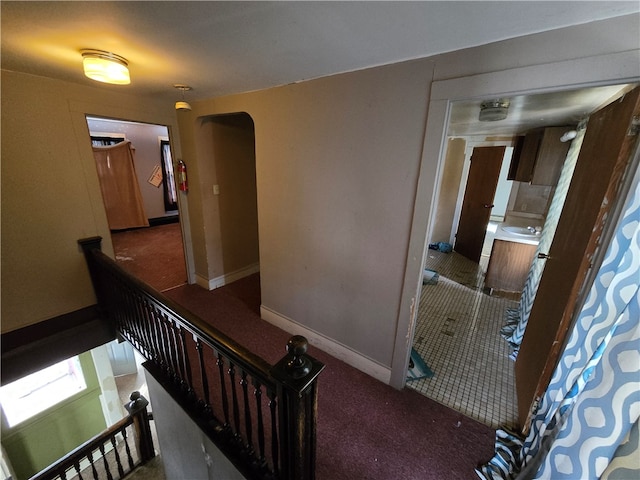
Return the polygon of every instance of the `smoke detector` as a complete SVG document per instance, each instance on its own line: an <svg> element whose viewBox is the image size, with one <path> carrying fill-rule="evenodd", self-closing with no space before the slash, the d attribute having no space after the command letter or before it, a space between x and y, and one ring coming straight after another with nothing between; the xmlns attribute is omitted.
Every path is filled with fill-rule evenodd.
<svg viewBox="0 0 640 480"><path fill-rule="evenodd" d="M507 118L508 110L511 102L507 99L496 99L482 102L480 111L479 116L479 121L496 121L503 120Z"/></svg>

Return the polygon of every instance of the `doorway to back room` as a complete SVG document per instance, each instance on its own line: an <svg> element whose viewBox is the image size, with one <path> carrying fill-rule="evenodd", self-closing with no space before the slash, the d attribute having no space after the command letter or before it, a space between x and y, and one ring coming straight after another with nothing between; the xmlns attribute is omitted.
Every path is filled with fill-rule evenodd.
<svg viewBox="0 0 640 480"><path fill-rule="evenodd" d="M115 255L115 260L125 269L157 290L162 291L186 284L188 276L180 220L174 166L168 128L163 125L159 125L87 116L87 122Z"/></svg>

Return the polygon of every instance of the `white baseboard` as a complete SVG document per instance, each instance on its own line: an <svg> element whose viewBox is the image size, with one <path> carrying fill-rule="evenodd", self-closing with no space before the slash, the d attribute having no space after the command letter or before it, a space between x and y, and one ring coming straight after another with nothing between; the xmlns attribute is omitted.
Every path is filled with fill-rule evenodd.
<svg viewBox="0 0 640 480"><path fill-rule="evenodd" d="M390 384L391 369L363 355L340 343L304 326L287 317L280 314L262 305L260 308L262 319L280 328L293 335L301 335L307 338L308 342L312 345L355 368L381 381L386 384Z"/></svg>
<svg viewBox="0 0 640 480"><path fill-rule="evenodd" d="M236 281L260 271L260 267L259 262L230 273L212 279L208 279L196 273L196 284L206 289L211 290L224 286L226 284Z"/></svg>

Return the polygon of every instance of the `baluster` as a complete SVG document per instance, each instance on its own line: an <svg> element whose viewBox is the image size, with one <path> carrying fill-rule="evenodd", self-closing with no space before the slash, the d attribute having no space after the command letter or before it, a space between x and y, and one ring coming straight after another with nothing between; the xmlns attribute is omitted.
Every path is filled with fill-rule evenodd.
<svg viewBox="0 0 640 480"><path fill-rule="evenodd" d="M140 343L140 322L135 320L141 316L138 313L137 303L135 298L135 293L128 289L124 289L120 295L120 301L122 304L122 308L120 313L121 321L126 324L128 333L128 335L133 343Z"/></svg>
<svg viewBox="0 0 640 480"><path fill-rule="evenodd" d="M125 337L129 337L132 335L131 328L131 322L129 313L130 309L126 296L126 290L121 292L122 286L120 285L115 285L110 287L109 300L111 307L115 307L114 314L116 324L118 329L122 332Z"/></svg>
<svg viewBox="0 0 640 480"><path fill-rule="evenodd" d="M202 405L205 411L209 413L211 412L209 389L208 381L206 372L205 367L203 348L202 344L199 338L194 334L194 339L196 343L196 347L198 354L202 384L204 400L204 404Z"/></svg>
<svg viewBox="0 0 640 480"><path fill-rule="evenodd" d="M257 430L259 453L259 460L262 466L265 462L265 449L264 428L262 406L262 386L258 380L254 378L254 395L256 400L257 420Z"/></svg>
<svg viewBox="0 0 640 480"><path fill-rule="evenodd" d="M112 474L111 474L105 452L104 444L100 444L99 447L100 453L102 454L103 462L103 467L104 465L106 475L108 480L113 480Z"/></svg>
<svg viewBox="0 0 640 480"><path fill-rule="evenodd" d="M61 480L67 480L66 471L66 469L64 468L60 468L59 472L58 476L59 475Z"/></svg>
<svg viewBox="0 0 640 480"><path fill-rule="evenodd" d="M144 356L149 357L149 344L147 336L147 330L144 324L144 317L141 313L133 292L128 291L122 296L129 314L125 316L127 320L131 337L138 349L143 350L148 354Z"/></svg>
<svg viewBox="0 0 640 480"><path fill-rule="evenodd" d="M165 372L168 377L172 380L174 380L172 364L172 353L173 351L169 343L170 337L168 322L160 310L158 310L154 305L154 313L156 317L162 333L162 351L164 355L165 363Z"/></svg>
<svg viewBox="0 0 640 480"><path fill-rule="evenodd" d="M150 360L153 360L153 346L151 341L150 330L146 317L144 314L144 309L133 292L128 292L127 298L129 311L131 312L131 325L133 334L145 357Z"/></svg>
<svg viewBox="0 0 640 480"><path fill-rule="evenodd" d="M124 477L124 472L117 447L115 436L111 436L111 442L115 455L116 464L118 472L120 478Z"/></svg>
<svg viewBox="0 0 640 480"><path fill-rule="evenodd" d="M174 355L173 353L175 367L176 379L176 383L180 386L181 390L184 389L184 377L185 373L183 368L181 351L180 348L179 336L178 332L179 328L175 320L174 319L170 319L171 330L172 334L172 342L174 350L173 349Z"/></svg>
<svg viewBox="0 0 640 480"><path fill-rule="evenodd" d="M235 434L239 436L240 429L239 408L235 378L235 365L229 361L229 367L228 372L230 379L232 402L234 425L234 430Z"/></svg>
<svg viewBox="0 0 640 480"><path fill-rule="evenodd" d="M149 360L153 360L153 345L151 341L151 332L145 315L143 306L135 296L133 292L129 292L126 296L131 314L131 323L135 338L136 338L139 344L143 346L143 350L147 354L143 355Z"/></svg>
<svg viewBox="0 0 640 480"><path fill-rule="evenodd" d="M92 470L93 479L96 480L98 480L98 473L95 467L92 451L88 451L90 452L87 455L87 457L90 463Z"/></svg>
<svg viewBox="0 0 640 480"><path fill-rule="evenodd" d="M224 359L222 355L218 352L217 360L216 362L219 369L219 373L221 385L221 394L223 407L223 411L225 424L224 423L225 428L229 428L230 425L228 400L226 390L226 384L224 374Z"/></svg>
<svg viewBox="0 0 640 480"><path fill-rule="evenodd" d="M157 331L157 327L152 314L150 305L141 297L138 301L138 308L141 312L140 316L144 330L146 331L147 341L151 354L149 358L159 369L161 364L160 350L161 350L158 342Z"/></svg>
<svg viewBox="0 0 640 480"><path fill-rule="evenodd" d="M127 432L126 427L124 427L121 433L122 433L125 444L125 450L127 457L129 469L130 471L134 469L134 463L130 448L128 441L128 436Z"/></svg>
<svg viewBox="0 0 640 480"><path fill-rule="evenodd" d="M157 362L159 368L164 371L166 364L164 357L163 337L162 332L162 326L158 318L154 314L153 307L147 303L147 308L149 319L153 326L154 333Z"/></svg>
<svg viewBox="0 0 640 480"><path fill-rule="evenodd" d="M279 443L278 439L277 416L277 403L276 392L268 388L267 393L269 400L268 407L269 405L271 420L271 436L272 458L274 474L277 478L280 476L279 469L279 451L278 447Z"/></svg>
<svg viewBox="0 0 640 480"><path fill-rule="evenodd" d="M193 382L190 362L188 354L185 331L181 325L180 330L181 350L185 372L186 389L190 397L194 395L193 387Z"/></svg>
<svg viewBox="0 0 640 480"><path fill-rule="evenodd" d="M242 388L244 407L245 422L246 440L246 446L249 454L253 455L254 451L252 437L252 429L251 414L249 402L248 388L247 373L243 370L241 370L241 378L240 383Z"/></svg>
<svg viewBox="0 0 640 480"><path fill-rule="evenodd" d="M78 480L84 480L82 475L81 472L79 461L75 461L77 462L74 462L73 466L76 472L76 474L78 478Z"/></svg>
<svg viewBox="0 0 640 480"><path fill-rule="evenodd" d="M170 359L171 373L171 378L176 385L180 385L181 381L180 368L178 362L178 349L175 334L175 323L167 317L165 313L163 316L166 325L167 333L167 342L169 345L168 354Z"/></svg>
<svg viewBox="0 0 640 480"><path fill-rule="evenodd" d="M150 327L150 331L152 335L153 346L154 350L154 361L159 369L163 369L163 356L162 358L163 351L160 328L154 314L152 306L145 300L144 303L144 309L146 320Z"/></svg>

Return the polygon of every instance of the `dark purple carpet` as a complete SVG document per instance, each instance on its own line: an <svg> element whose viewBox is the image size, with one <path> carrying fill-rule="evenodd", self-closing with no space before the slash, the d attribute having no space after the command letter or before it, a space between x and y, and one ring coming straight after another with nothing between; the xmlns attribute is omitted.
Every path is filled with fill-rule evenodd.
<svg viewBox="0 0 640 480"><path fill-rule="evenodd" d="M477 478L474 472L475 467L492 457L495 432L490 428L418 394L410 389L396 390L312 347L308 353L327 365L319 380L319 401L317 463L316 476L318 480L363 479L436 479L440 480ZM209 291L193 285L184 285L164 293L172 299L271 363L275 363L284 355L286 343L290 335L260 319L259 275L257 274L216 290Z"/></svg>

